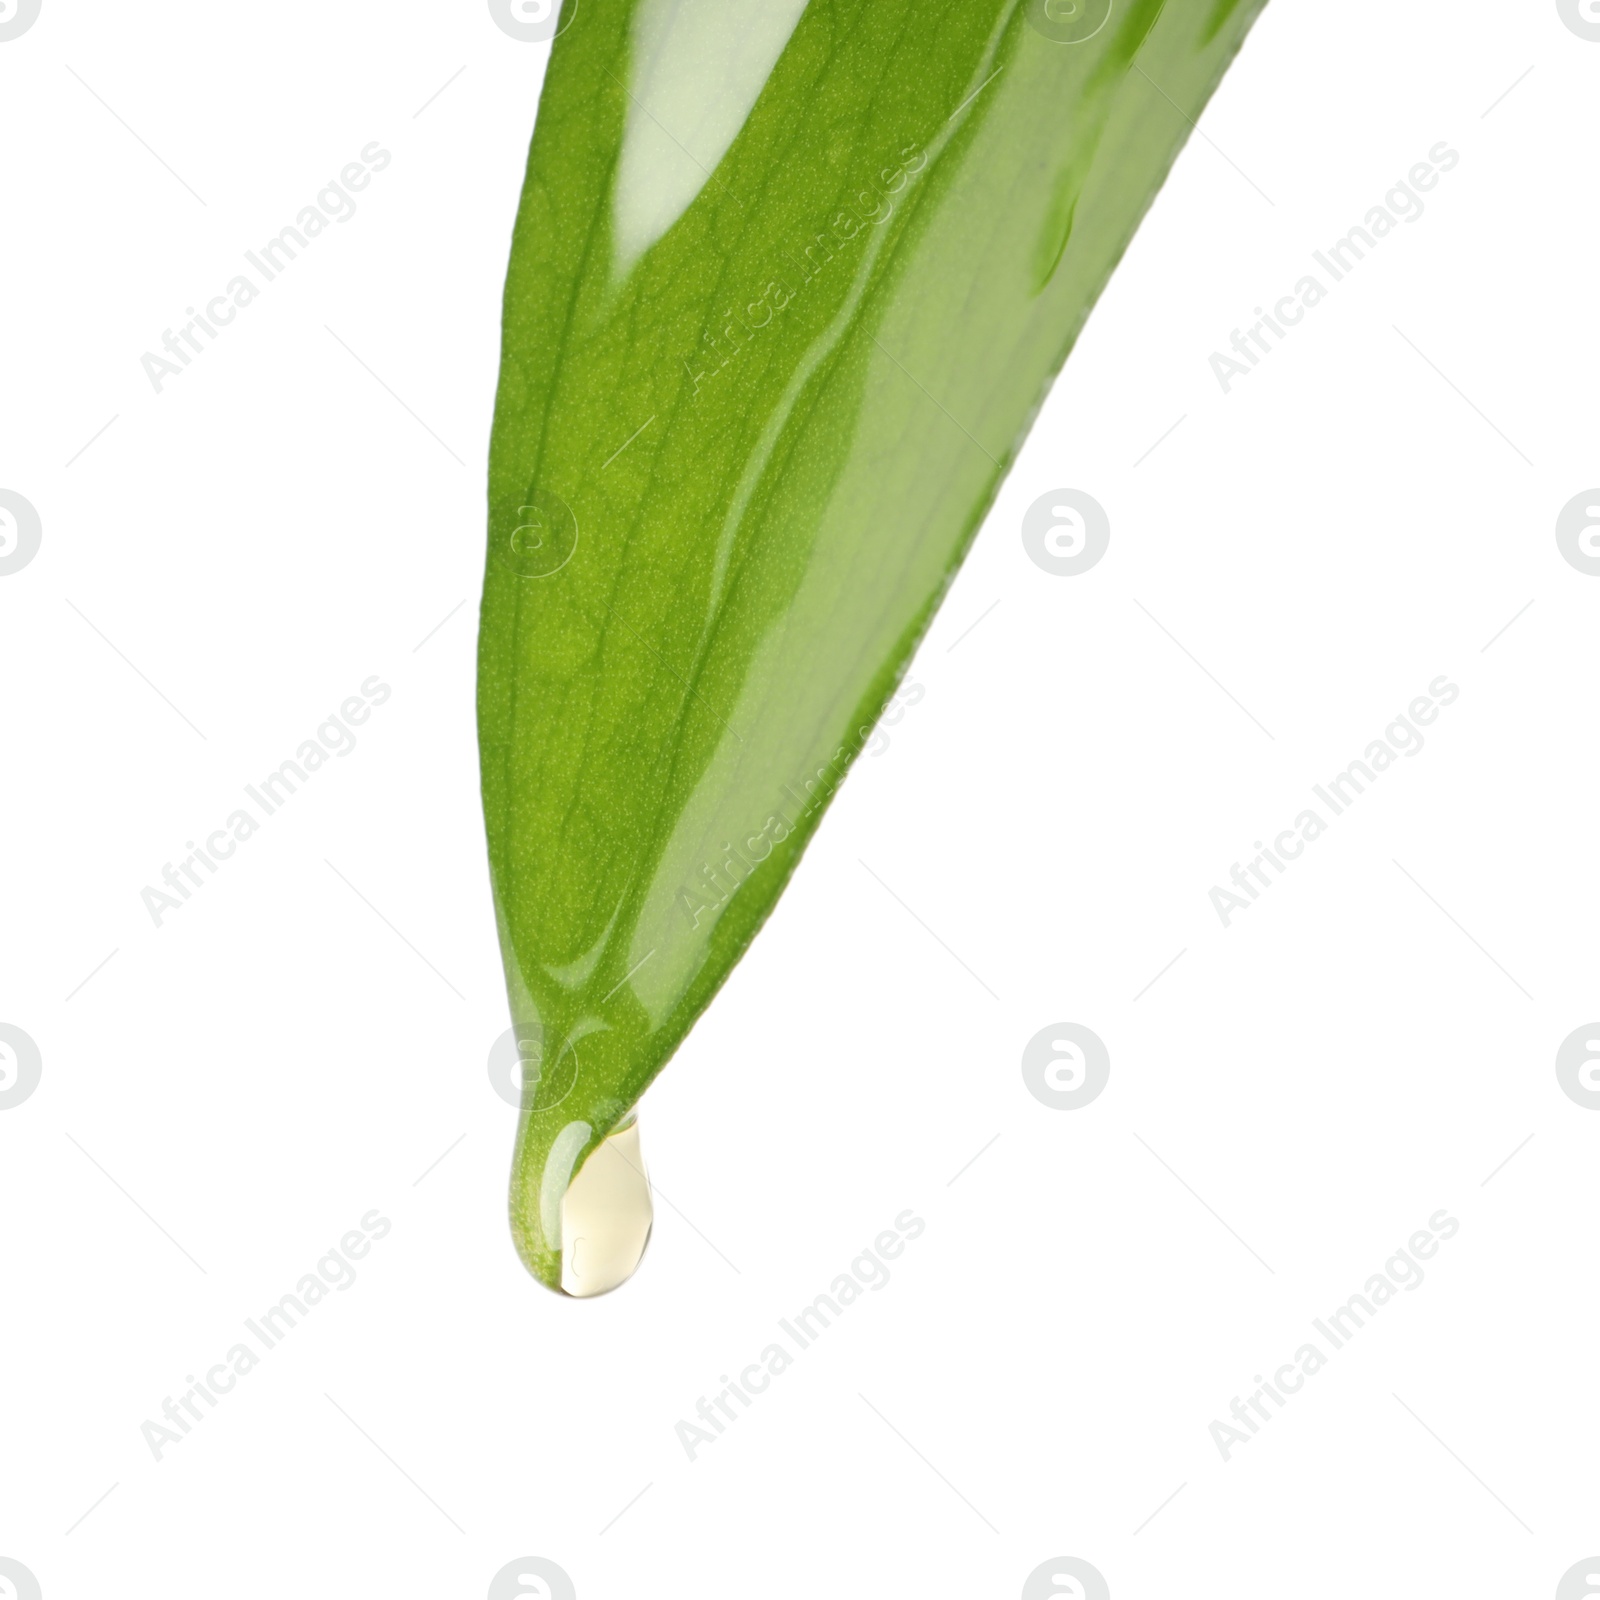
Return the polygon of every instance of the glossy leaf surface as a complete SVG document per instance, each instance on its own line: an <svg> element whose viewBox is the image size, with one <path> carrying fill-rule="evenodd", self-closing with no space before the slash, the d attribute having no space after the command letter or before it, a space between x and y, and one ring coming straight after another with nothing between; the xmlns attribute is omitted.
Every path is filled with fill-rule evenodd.
<svg viewBox="0 0 1600 1600"><path fill-rule="evenodd" d="M519 1254L541 1281L560 1282L560 1200L573 1171L638 1100L759 929L915 648L1088 311L1263 0L761 0L774 13L755 27L724 0L571 0L546 78L510 260L489 485L489 552L481 618L478 727L491 869L513 1016L531 1059L512 1177L512 1226Z"/></svg>

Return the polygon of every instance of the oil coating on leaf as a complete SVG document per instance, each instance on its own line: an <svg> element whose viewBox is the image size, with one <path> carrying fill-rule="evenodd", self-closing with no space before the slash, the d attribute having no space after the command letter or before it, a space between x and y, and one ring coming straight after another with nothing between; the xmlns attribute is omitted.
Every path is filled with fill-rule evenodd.
<svg viewBox="0 0 1600 1600"><path fill-rule="evenodd" d="M561 1280L560 1199L573 1173L634 1106L760 928L903 672L1088 312L1263 0L1111 0L1089 34L1081 0L819 0L749 8L726 0L586 0L554 44L512 242L489 476L489 547L479 635L479 732L491 875L517 1038L535 1040L512 1169L511 1228L522 1260L547 1285Z"/></svg>

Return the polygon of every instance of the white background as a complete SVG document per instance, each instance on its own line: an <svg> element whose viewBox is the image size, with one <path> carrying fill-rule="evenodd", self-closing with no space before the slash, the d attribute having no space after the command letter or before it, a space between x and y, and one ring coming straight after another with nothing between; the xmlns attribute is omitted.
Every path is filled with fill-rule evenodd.
<svg viewBox="0 0 1600 1600"><path fill-rule="evenodd" d="M561 1302L522 1273L503 1216L514 1114L490 1089L485 1058L507 1021L481 841L472 699L484 473L507 242L547 47L514 43L479 5L45 5L36 27L0 48L0 147L5 148L0 482L39 508L43 549L0 587L0 675L5 685L0 1017L38 1042L43 1083L0 1121L0 1554L27 1564L48 1600L79 1596L480 1595L513 1557L558 1561L582 1596L1014 1595L1048 1557L1090 1560L1117 1596L1545 1595L1596 1548L1595 1240L1599 1119L1558 1088L1555 1049L1596 1015L1595 580L1560 558L1558 510L1596 481L1593 134L1600 56L1543 1L1330 11L1294 0L1269 5L1094 316L913 669L927 692L849 779L770 926L643 1106L644 1148L665 1198L638 1278L600 1302ZM139 360L374 139L394 154L350 221L332 228L158 397ZM349 1291L332 1295L158 1465L139 1430L373 1207L394 1223ZM1261 367L1224 397L1206 361L1443 139L1461 164ZM692 1464L673 1429L908 1206L928 1224L894 1269ZM394 692L337 759L157 930L139 895L374 673ZM1443 673L1461 697L1261 901L1224 930L1206 896ZM1442 1207L1461 1231L1252 1443L1224 1463L1207 1430ZM1047 576L1022 550L1023 510L1058 486L1092 493L1111 515L1111 552L1084 577ZM1025 1042L1063 1019L1095 1029L1111 1051L1110 1087L1085 1110L1048 1110L1022 1083Z"/></svg>

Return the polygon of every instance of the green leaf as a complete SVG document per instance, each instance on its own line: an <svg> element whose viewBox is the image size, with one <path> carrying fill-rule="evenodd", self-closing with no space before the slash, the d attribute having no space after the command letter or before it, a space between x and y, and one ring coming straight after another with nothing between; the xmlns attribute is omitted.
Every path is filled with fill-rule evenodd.
<svg viewBox="0 0 1600 1600"><path fill-rule="evenodd" d="M763 0L760 21L738 0L582 0L553 46L511 249L489 479L489 550L481 616L479 702L482 785L497 915L518 1039L537 1042L514 1154L511 1213L518 1253L546 1285L561 1282L560 1201L572 1173L629 1112L758 931L916 647L1089 310L1263 0Z"/></svg>

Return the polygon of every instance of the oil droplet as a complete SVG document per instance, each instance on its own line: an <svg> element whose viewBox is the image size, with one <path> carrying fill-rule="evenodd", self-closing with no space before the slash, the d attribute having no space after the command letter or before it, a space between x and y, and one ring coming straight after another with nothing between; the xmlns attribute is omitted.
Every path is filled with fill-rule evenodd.
<svg viewBox="0 0 1600 1600"><path fill-rule="evenodd" d="M594 1150L575 1175L561 1201L562 1291L573 1297L592 1297L614 1289L633 1275L644 1252L653 1225L653 1207L640 1144L637 1117L631 1117Z"/></svg>

